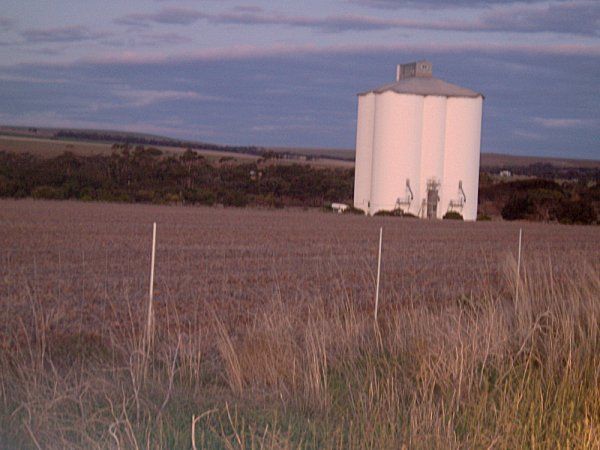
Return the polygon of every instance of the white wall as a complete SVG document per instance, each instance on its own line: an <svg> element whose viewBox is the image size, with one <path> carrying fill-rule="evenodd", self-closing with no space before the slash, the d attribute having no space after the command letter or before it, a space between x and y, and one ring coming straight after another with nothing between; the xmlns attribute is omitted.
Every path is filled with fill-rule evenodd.
<svg viewBox="0 0 600 450"><path fill-rule="evenodd" d="M367 212L371 193L371 183L373 144L373 130L375 107L375 94L370 93L358 96L358 113L356 141L354 199L354 206Z"/></svg>
<svg viewBox="0 0 600 450"><path fill-rule="evenodd" d="M391 210L395 208L397 199L406 197L406 180L410 179L410 184L415 198L410 207L410 212L416 214L419 207L418 203L419 193L421 149L421 134L424 97L420 96L399 94L389 91L376 95L375 100L375 113L371 186L371 199L370 214L374 214L380 210Z"/></svg>
<svg viewBox="0 0 600 450"><path fill-rule="evenodd" d="M483 101L482 97L471 98L461 97L454 97L447 100L445 140L444 176L442 184L441 205L444 214L448 209L450 201L459 199L458 183L461 179L466 198L466 202L461 212L464 220L476 220L477 214L478 187L481 132L482 105Z"/></svg>

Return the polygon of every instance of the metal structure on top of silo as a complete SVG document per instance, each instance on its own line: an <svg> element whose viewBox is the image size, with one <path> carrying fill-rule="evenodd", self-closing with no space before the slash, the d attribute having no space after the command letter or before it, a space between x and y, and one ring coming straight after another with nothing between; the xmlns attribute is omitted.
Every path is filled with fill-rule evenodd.
<svg viewBox="0 0 600 450"><path fill-rule="evenodd" d="M402 210L422 218L441 218L449 211L459 212L465 220L476 220L477 210L483 94L432 77L432 64L426 60L413 63L398 65L395 82L358 95L358 111L354 197L354 206L372 215L383 210Z"/></svg>

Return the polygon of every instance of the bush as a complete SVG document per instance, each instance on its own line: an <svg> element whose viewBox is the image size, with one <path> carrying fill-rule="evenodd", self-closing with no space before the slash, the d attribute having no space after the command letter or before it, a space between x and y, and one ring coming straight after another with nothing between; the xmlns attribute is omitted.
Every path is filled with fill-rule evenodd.
<svg viewBox="0 0 600 450"><path fill-rule="evenodd" d="M360 215L364 215L366 214L364 210L357 208L351 205L349 205L349 207L345 210L342 212L345 214Z"/></svg>
<svg viewBox="0 0 600 450"><path fill-rule="evenodd" d="M577 201L563 200L556 205L550 212L552 218L563 224L592 224L597 221L597 216L591 203L584 201Z"/></svg>
<svg viewBox="0 0 600 450"><path fill-rule="evenodd" d="M481 213L477 215L477 221L490 221L492 220L490 216L484 213Z"/></svg>
<svg viewBox="0 0 600 450"><path fill-rule="evenodd" d="M227 191L222 194L221 198L221 202L222 202L224 206L245 207L249 202L248 196L241 192L233 191Z"/></svg>
<svg viewBox="0 0 600 450"><path fill-rule="evenodd" d="M201 204L211 206L216 203L216 197L214 193L207 189L202 188L198 189L191 189L184 191L184 201L195 204Z"/></svg>
<svg viewBox="0 0 600 450"><path fill-rule="evenodd" d="M63 194L61 189L49 186L40 186L33 189L31 193L32 197L36 199L63 199Z"/></svg>
<svg viewBox="0 0 600 450"><path fill-rule="evenodd" d="M412 218L416 218L415 214L409 213L405 213L402 209L398 208L397 209L391 210L380 210L373 215L378 216L384 216L399 217Z"/></svg>
<svg viewBox="0 0 600 450"><path fill-rule="evenodd" d="M529 215L533 214L535 210L533 201L531 199L528 195L523 195L513 194L509 199L502 209L501 214L505 220L516 220L525 219Z"/></svg>
<svg viewBox="0 0 600 450"><path fill-rule="evenodd" d="M153 190L145 189L140 189L134 193L134 198L135 202L141 202L150 203L154 201L157 197L157 196Z"/></svg>
<svg viewBox="0 0 600 450"><path fill-rule="evenodd" d="M404 213L402 209L396 209L392 210L382 210L378 211L373 215L376 216L387 216L400 217L404 215Z"/></svg>
<svg viewBox="0 0 600 450"><path fill-rule="evenodd" d="M463 220L463 216L459 213L455 211L448 211L443 217L444 220Z"/></svg>

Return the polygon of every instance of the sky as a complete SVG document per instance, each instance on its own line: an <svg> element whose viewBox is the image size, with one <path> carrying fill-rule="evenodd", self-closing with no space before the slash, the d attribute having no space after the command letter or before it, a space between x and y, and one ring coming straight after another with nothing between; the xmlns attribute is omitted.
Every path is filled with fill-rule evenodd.
<svg viewBox="0 0 600 450"><path fill-rule="evenodd" d="M135 131L223 144L353 149L355 141L357 93L394 81L396 64L423 59L431 60L435 76L485 94L481 151L525 155L600 159L600 2L596 0L545 1L529 0L305 0L301 1L231 0L138 0L118 1L62 0L4 0L0 13L0 124L11 125L87 128Z"/></svg>

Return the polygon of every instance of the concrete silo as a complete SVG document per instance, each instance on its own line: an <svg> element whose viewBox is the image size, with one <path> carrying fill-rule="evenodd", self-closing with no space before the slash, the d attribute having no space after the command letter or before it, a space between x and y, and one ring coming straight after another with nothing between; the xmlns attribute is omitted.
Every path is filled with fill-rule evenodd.
<svg viewBox="0 0 600 450"><path fill-rule="evenodd" d="M358 111L354 205L370 214L383 210L401 209L423 218L440 218L448 211L458 211L465 220L476 220L482 110L483 96L479 93L433 78L431 62L421 61L398 66L396 82L358 95Z"/></svg>

